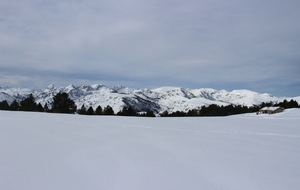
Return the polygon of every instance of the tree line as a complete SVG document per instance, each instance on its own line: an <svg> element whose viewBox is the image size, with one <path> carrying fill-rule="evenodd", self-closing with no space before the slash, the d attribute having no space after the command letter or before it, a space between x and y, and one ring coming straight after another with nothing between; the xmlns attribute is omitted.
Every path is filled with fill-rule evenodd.
<svg viewBox="0 0 300 190"><path fill-rule="evenodd" d="M189 110L188 112L178 111L172 113L168 113L168 111L164 111L161 115L161 117L179 117L200 116L225 116L238 114L249 113L258 112L261 108L266 107L278 106L286 109L291 108L300 108L299 104L294 100L293 99L289 101L288 102L286 99L282 102L277 103L271 102L264 102L259 105L251 106L251 107L239 105L233 105L221 106L214 104L212 104L208 106L202 106L200 110Z"/></svg>
<svg viewBox="0 0 300 190"><path fill-rule="evenodd" d="M134 110L131 106L127 107L123 107L123 109L115 114L115 113L112 107L108 105L103 110L102 107L100 105L96 108L95 112L92 106L90 106L87 110L86 107L83 103L81 109L77 110L78 115L79 114L86 115L111 115L128 116L138 116L151 117L155 117L155 115L153 111L149 110L147 112L143 113L139 113Z"/></svg>
<svg viewBox="0 0 300 190"><path fill-rule="evenodd" d="M260 106L254 106L250 107L238 105L235 105L221 106L214 104L212 104L208 106L202 106L200 110L190 110L187 112L178 111L171 113L169 113L166 111L161 114L162 117L182 117L201 116L225 116L237 114L246 113L250 113L258 111Z"/></svg>
<svg viewBox="0 0 300 190"><path fill-rule="evenodd" d="M9 105L6 100L0 102L0 110L23 111L43 112L58 113L66 113L73 114L75 113L83 115L110 115L131 116L136 116L155 117L154 112L150 110L145 113L138 113L131 107L125 107L120 111L116 115L112 107L108 105L103 109L100 105L94 110L91 105L87 110L85 104L78 110L75 102L68 97L68 94L63 92L64 93L59 93L54 96L51 106L49 106L46 103L43 107L40 102L37 104L32 93L26 98L19 103L15 100Z"/></svg>
<svg viewBox="0 0 300 190"><path fill-rule="evenodd" d="M54 96L51 105L45 104L43 107L40 102L37 104L33 95L31 94L26 98L19 103L15 100L9 105L6 100L0 102L0 110L25 111L47 112L58 113L68 113L73 114L75 113L83 115L109 115L130 116L134 116L155 117L154 111L148 110L147 112L141 113L136 112L131 106L125 107L120 111L115 114L113 108L109 105L103 108L99 105L95 110L91 105L88 109L84 104L79 110L74 101L69 98L67 93L61 92ZM287 101L286 99L282 102L277 103L269 102L264 102L257 106L252 106L250 107L238 105L233 105L221 106L214 104L207 106L202 106L200 110L189 110L188 112L178 111L170 113L169 114L167 110L160 114L161 117L175 117L198 116L225 116L237 114L256 112L262 107L279 106L285 108L299 108L297 101L293 100Z"/></svg>
<svg viewBox="0 0 300 190"><path fill-rule="evenodd" d="M46 112L61 113L75 113L77 109L77 107L74 101L69 98L67 93L59 93L53 97L53 103L49 107L47 103L43 107L41 103L37 104L33 95L31 94L19 103L15 100L9 105L7 101L5 100L1 102L0 103L0 110L23 111Z"/></svg>

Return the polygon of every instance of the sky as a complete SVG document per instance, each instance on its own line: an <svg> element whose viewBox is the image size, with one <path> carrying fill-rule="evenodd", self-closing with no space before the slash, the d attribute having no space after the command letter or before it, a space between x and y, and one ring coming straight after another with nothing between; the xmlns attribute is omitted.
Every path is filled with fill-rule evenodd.
<svg viewBox="0 0 300 190"><path fill-rule="evenodd" d="M229 91L237 89L247 89L262 93L269 93L276 96L300 96L300 0L226 0L149 0L145 1L131 0L87 0L83 1L75 0L0 0L0 86L35 88L43 88L53 84L59 88L70 84L81 85L103 84L107 86L111 86L119 84L133 88L155 88L165 86L174 86L194 89L201 88L213 88L219 90L224 89Z"/></svg>

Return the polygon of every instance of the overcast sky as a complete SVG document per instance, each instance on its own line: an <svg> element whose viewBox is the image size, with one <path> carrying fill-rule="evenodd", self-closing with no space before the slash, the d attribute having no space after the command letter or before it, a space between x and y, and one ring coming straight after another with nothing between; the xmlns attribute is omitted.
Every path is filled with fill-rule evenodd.
<svg viewBox="0 0 300 190"><path fill-rule="evenodd" d="M294 0L153 0L84 0L0 0L0 86L35 88L42 88L52 84L59 87L71 84L81 85L102 84L109 86L119 84L134 88L153 88L165 86L177 86L189 88L213 88L219 90L247 89L262 93L268 93L278 96L300 96L300 0Z"/></svg>

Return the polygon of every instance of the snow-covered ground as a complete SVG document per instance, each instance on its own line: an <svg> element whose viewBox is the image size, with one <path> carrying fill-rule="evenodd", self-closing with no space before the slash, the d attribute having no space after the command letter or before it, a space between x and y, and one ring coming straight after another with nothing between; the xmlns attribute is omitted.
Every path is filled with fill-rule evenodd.
<svg viewBox="0 0 300 190"><path fill-rule="evenodd" d="M289 109L280 114L268 115L245 114L227 117L168 118L145 118L106 116L92 116L0 111L0 190L51 190L55 189L72 190L136 190L193 190L197 189L212 190L300 190L300 109Z"/></svg>

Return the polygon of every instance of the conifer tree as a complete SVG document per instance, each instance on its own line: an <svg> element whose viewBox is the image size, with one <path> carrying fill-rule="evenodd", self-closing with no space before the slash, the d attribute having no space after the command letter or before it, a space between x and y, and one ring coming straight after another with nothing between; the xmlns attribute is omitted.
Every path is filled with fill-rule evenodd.
<svg viewBox="0 0 300 190"><path fill-rule="evenodd" d="M43 105L42 107L41 103L39 103L36 108L36 111L41 112L45 111L44 110Z"/></svg>
<svg viewBox="0 0 300 190"><path fill-rule="evenodd" d="M155 117L155 115L153 111L149 110L146 112L146 117Z"/></svg>
<svg viewBox="0 0 300 190"><path fill-rule="evenodd" d="M94 111L92 106L90 106L86 113L86 115L94 115Z"/></svg>
<svg viewBox="0 0 300 190"><path fill-rule="evenodd" d="M63 92L64 93L59 92L56 96L53 97L53 102L52 111L55 113L75 113L77 108L77 107L74 101L69 98L67 93Z"/></svg>
<svg viewBox="0 0 300 190"><path fill-rule="evenodd" d="M10 106L10 110L15 111L19 110L20 106L19 104L15 99Z"/></svg>
<svg viewBox="0 0 300 190"><path fill-rule="evenodd" d="M49 108L47 102L44 107L44 111L46 112L50 112L51 110Z"/></svg>
<svg viewBox="0 0 300 190"><path fill-rule="evenodd" d="M83 115L86 114L86 111L87 113L84 103L81 108L78 112L78 113Z"/></svg>
<svg viewBox="0 0 300 190"><path fill-rule="evenodd" d="M36 111L37 105L35 102L35 99L31 93L29 96L29 97L26 98L22 101L21 101L20 105L21 103L20 110L23 111Z"/></svg>
<svg viewBox="0 0 300 190"><path fill-rule="evenodd" d="M189 116L197 116L197 110L193 109L194 110L189 110L186 115Z"/></svg>
<svg viewBox="0 0 300 190"><path fill-rule="evenodd" d="M129 108L128 106L127 112L128 116L137 116L137 114L135 110L130 106Z"/></svg>
<svg viewBox="0 0 300 190"><path fill-rule="evenodd" d="M104 115L114 115L114 112L111 106L108 105L107 108L106 106L103 112Z"/></svg>
<svg viewBox="0 0 300 190"><path fill-rule="evenodd" d="M127 116L137 116L137 114L134 109L130 106L128 107L123 107L122 111L118 112L118 115Z"/></svg>
<svg viewBox="0 0 300 190"><path fill-rule="evenodd" d="M102 115L102 107L100 105L96 108L95 115Z"/></svg>
<svg viewBox="0 0 300 190"><path fill-rule="evenodd" d="M122 110L121 110L116 114L119 115L124 116L127 112L127 107L123 107Z"/></svg>
<svg viewBox="0 0 300 190"><path fill-rule="evenodd" d="M287 108L288 106L288 101L286 99L281 103L279 103L279 107L280 106L284 108Z"/></svg>
<svg viewBox="0 0 300 190"><path fill-rule="evenodd" d="M1 102L0 103L0 110L9 110L10 107L7 101L5 100Z"/></svg>
<svg viewBox="0 0 300 190"><path fill-rule="evenodd" d="M291 99L287 106L289 108L297 108L298 106L298 104L296 100L295 102L292 98L292 101Z"/></svg>
<svg viewBox="0 0 300 190"><path fill-rule="evenodd" d="M166 109L164 112L159 115L162 117L168 117L169 115L168 111Z"/></svg>

